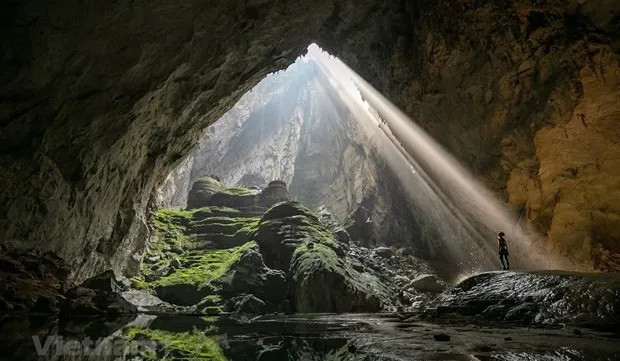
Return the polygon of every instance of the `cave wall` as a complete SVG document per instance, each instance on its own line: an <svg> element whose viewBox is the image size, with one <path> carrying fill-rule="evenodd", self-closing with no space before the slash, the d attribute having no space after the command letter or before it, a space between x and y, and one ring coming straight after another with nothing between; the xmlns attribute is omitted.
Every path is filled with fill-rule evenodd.
<svg viewBox="0 0 620 361"><path fill-rule="evenodd" d="M110 266L119 272L140 255L147 230L146 219L152 192L199 139L202 129L217 119L266 74L289 65L312 41L338 56L401 107L502 196L549 237L548 246L576 261L604 269L615 267L619 250L617 185L618 133L618 93L619 3L613 0L479 1L327 1L183 1L82 1L27 1L5 1L0 5L2 52L0 86L0 238L5 246L54 251L62 257L81 279Z"/></svg>
<svg viewBox="0 0 620 361"><path fill-rule="evenodd" d="M617 162L620 157L617 128L620 123L620 110L618 78L620 39L620 3L612 1L471 1L395 2L379 16L369 19L365 27L340 22L325 32L324 48L342 44L337 55L361 74L423 127L502 198L506 200L547 239L546 250L565 257L577 269L616 269L620 266L619 193ZM343 43L332 34L339 34L345 28L356 28L356 34ZM364 45L368 50L359 52Z"/></svg>
<svg viewBox="0 0 620 361"><path fill-rule="evenodd" d="M268 73L289 65L313 39L332 9L331 2L288 1L283 3L212 1L158 1L85 2L61 1L52 5L48 1L2 2L2 65L0 119L0 237L5 245L55 252L64 259L80 279L109 267L121 272L135 254L138 258L148 231L145 212L151 200L152 191L198 140L202 129L218 118Z"/></svg>

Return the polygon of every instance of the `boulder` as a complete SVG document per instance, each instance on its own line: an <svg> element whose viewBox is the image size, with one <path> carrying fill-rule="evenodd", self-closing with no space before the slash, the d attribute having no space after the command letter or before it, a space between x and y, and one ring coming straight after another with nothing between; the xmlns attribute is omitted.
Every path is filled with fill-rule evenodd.
<svg viewBox="0 0 620 361"><path fill-rule="evenodd" d="M260 220L256 239L266 265L272 268L287 271L293 254L297 247L310 241L316 244L323 244L340 254L344 254L343 246L336 239L331 231L322 224L317 216L298 202L293 201L278 204L267 211Z"/></svg>
<svg viewBox="0 0 620 361"><path fill-rule="evenodd" d="M117 282L114 272L111 269L98 275L85 280L80 286L72 288L65 293L66 300L60 305L61 313L69 315L92 314L129 314L137 312L137 308L132 304L123 298L121 294L122 288ZM53 299L49 302L40 302L36 305L44 310L54 310L58 307Z"/></svg>
<svg viewBox="0 0 620 361"><path fill-rule="evenodd" d="M176 305L187 306L198 304L205 296L217 294L217 291L211 285L202 286L191 284L172 284L170 285L161 285L156 287L155 291L158 297L162 300Z"/></svg>
<svg viewBox="0 0 620 361"><path fill-rule="evenodd" d="M414 289L419 292L430 293L440 293L444 291L447 285L436 276L429 274L424 274L426 275L421 275L412 280L408 285L404 287L405 290L409 290Z"/></svg>
<svg viewBox="0 0 620 361"><path fill-rule="evenodd" d="M250 294L245 294L233 298L229 300L226 308L232 312L243 314L262 314L266 313L266 306L265 302Z"/></svg>
<svg viewBox="0 0 620 361"><path fill-rule="evenodd" d="M118 293L122 292L121 286L117 283L115 275L112 270L108 270L103 273L85 280L80 286L80 287L93 289L107 292Z"/></svg>
<svg viewBox="0 0 620 361"><path fill-rule="evenodd" d="M542 272L487 272L470 277L460 283L450 292L443 293L433 302L439 313L437 317L448 317L453 318L457 315L468 318L468 322L475 322L482 311L484 319L492 319L497 322L506 321L513 323L541 325L542 324L566 324L608 330L617 330L620 325L620 275L615 273L599 274L586 274L563 272L546 271Z"/></svg>
<svg viewBox="0 0 620 361"><path fill-rule="evenodd" d="M264 301L275 307L284 301L288 293L288 283L284 272L267 268L264 263L261 255L256 247L249 249L240 256L238 260L230 266L230 269L222 281L222 290L225 295L231 296L236 294L245 293L252 294Z"/></svg>
<svg viewBox="0 0 620 361"><path fill-rule="evenodd" d="M286 183L282 181L277 180L269 183L267 187L261 192L260 197L260 203L266 207L270 207L278 203L283 202L287 202L291 200L290 192L287 189Z"/></svg>
<svg viewBox="0 0 620 361"><path fill-rule="evenodd" d="M363 276L352 268L331 249L321 244L317 244L311 249L302 246L296 250L292 260L290 272L292 276L292 299L295 312L303 313L324 312L375 312L381 310L382 304L379 290L374 288Z"/></svg>
<svg viewBox="0 0 620 361"><path fill-rule="evenodd" d="M97 315L108 314L112 315L121 314L128 314L137 313L137 308L132 304L123 298L121 294L102 290L82 287L76 287L68 291L65 295L67 298L61 308L61 313L68 316L89 315Z"/></svg>
<svg viewBox="0 0 620 361"><path fill-rule="evenodd" d="M187 209L193 209L200 208L208 206L212 196L217 193L223 191L225 188L219 181L211 177L203 177L194 182L188 196L187 203Z"/></svg>

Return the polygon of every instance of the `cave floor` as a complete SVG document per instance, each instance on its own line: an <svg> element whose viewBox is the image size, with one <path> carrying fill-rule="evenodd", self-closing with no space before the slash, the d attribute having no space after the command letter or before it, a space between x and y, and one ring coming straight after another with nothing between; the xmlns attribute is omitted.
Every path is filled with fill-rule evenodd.
<svg viewBox="0 0 620 361"><path fill-rule="evenodd" d="M24 360L59 359L52 353L39 359L31 335L61 334L65 340L102 337L107 341L128 338L157 340L157 351L137 357L128 353L122 359L215 360L219 361L266 360L336 360L344 361L363 360L602 360L620 360L619 334L601 333L583 329L577 332L574 328L552 329L532 329L516 327L493 328L462 324L447 325L422 322L403 322L394 316L386 314L316 314L312 315L275 315L250 318L242 316L230 317L162 316L141 315L120 319L93 319L71 320L20 318L7 317L0 324L0 359ZM87 359L110 359L103 356L94 358L92 354L84 357L71 357L72 360ZM195 342L189 346L182 343Z"/></svg>

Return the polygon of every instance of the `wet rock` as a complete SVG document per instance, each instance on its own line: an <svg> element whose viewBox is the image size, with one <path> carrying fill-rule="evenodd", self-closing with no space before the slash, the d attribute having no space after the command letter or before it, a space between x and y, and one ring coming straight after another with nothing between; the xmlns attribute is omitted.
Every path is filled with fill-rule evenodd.
<svg viewBox="0 0 620 361"><path fill-rule="evenodd" d="M405 290L414 289L420 292L436 293L440 293L444 291L446 287L445 283L436 276L427 274L425 275L421 275L417 277L413 280L404 288Z"/></svg>
<svg viewBox="0 0 620 361"><path fill-rule="evenodd" d="M263 314L267 311L265 302L252 295L245 294L247 295L241 295L231 299L229 302L230 306L227 307L233 311L233 312L243 314Z"/></svg>
<svg viewBox="0 0 620 361"><path fill-rule="evenodd" d="M507 314L508 306L506 305L496 304L498 305L492 305L486 308L482 313L482 317L484 317L490 319L498 319L505 318L506 314Z"/></svg>
<svg viewBox="0 0 620 361"><path fill-rule="evenodd" d="M209 285L201 286L194 284L184 284L161 285L156 287L155 291L158 297L162 300L176 305L189 306L197 304L205 297L209 295L214 295L218 291Z"/></svg>
<svg viewBox="0 0 620 361"><path fill-rule="evenodd" d="M433 336L434 340L442 342L446 342L451 340L450 336L444 333L439 333L441 334L434 334Z"/></svg>
<svg viewBox="0 0 620 361"><path fill-rule="evenodd" d="M158 262L161 258L161 256L159 255L150 255L145 257L144 260L147 263L154 263Z"/></svg>
<svg viewBox="0 0 620 361"><path fill-rule="evenodd" d="M311 250L304 247L297 248L291 264L293 302L296 312L368 312L379 311L382 305L381 298L382 293L378 283L373 284L369 283L372 277L366 278L351 268L329 248L323 245L318 244Z"/></svg>
<svg viewBox="0 0 620 361"><path fill-rule="evenodd" d="M122 314L131 314L137 312L137 308L126 300L118 293L108 292L103 290L80 287L76 287L68 291L65 295L67 299L61 307L61 313L70 316L111 314L109 315Z"/></svg>
<svg viewBox="0 0 620 361"><path fill-rule="evenodd" d="M620 276L616 274L584 274L561 272L496 272L481 274L468 278L455 287L451 292L440 295L435 301L439 313L449 317L456 314L464 316L475 322L478 314L486 310L497 310L500 306L508 312L485 312L485 317L493 318L498 322L505 320L512 322L538 325L543 324L571 324L600 329L612 329L620 324L619 312L620 304Z"/></svg>
<svg viewBox="0 0 620 361"><path fill-rule="evenodd" d="M80 287L93 289L107 292L118 293L122 291L116 280L115 274L111 269L101 274L88 279L82 283Z"/></svg>
<svg viewBox="0 0 620 361"><path fill-rule="evenodd" d="M533 321L537 314L539 310L540 305L536 303L530 302L526 302L519 305L508 310L506 314L505 319L509 321L516 321L520 322L524 324L529 324Z"/></svg>
<svg viewBox="0 0 620 361"><path fill-rule="evenodd" d="M117 279L117 283L121 291L123 292L127 291L131 289L131 281L127 278L123 276L122 276Z"/></svg>
<svg viewBox="0 0 620 361"><path fill-rule="evenodd" d="M139 312L164 312L174 310L173 306L170 305L153 295L143 291L132 289L122 293L123 298L132 304L136 306Z"/></svg>

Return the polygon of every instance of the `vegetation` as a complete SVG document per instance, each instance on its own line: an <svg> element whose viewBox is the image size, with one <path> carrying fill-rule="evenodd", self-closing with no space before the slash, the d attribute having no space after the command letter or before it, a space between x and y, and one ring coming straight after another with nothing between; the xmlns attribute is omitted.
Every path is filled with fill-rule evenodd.
<svg viewBox="0 0 620 361"><path fill-rule="evenodd" d="M190 284L204 286L223 276L244 250L253 245L251 241L258 227L259 217L238 218L239 211L224 207L207 207L193 210L161 209L154 213L154 222L156 234L155 241L150 247L145 258L152 261L144 263L139 276L132 279L133 288L151 291L159 285ZM207 242L218 241L219 249L208 249ZM238 217L227 217L221 214L230 214ZM173 273L170 267L174 267Z"/></svg>
<svg viewBox="0 0 620 361"><path fill-rule="evenodd" d="M217 250L191 251L180 257L180 261L183 267L171 274L163 277L154 282L153 285L193 284L193 285L202 286L206 285L217 279L221 278L229 269L231 265L237 261L242 253L254 245L254 242L248 242L245 245L229 249Z"/></svg>
<svg viewBox="0 0 620 361"><path fill-rule="evenodd" d="M211 361L225 361L227 360L217 339L213 337L208 337L206 334L195 329L189 332L172 332L160 330L141 328L130 328L124 331L124 336L129 340L147 340L156 342L158 346L156 350L146 348L142 348L141 359L146 360L158 360L162 359L160 352L164 352L170 359L188 361L208 360Z"/></svg>

